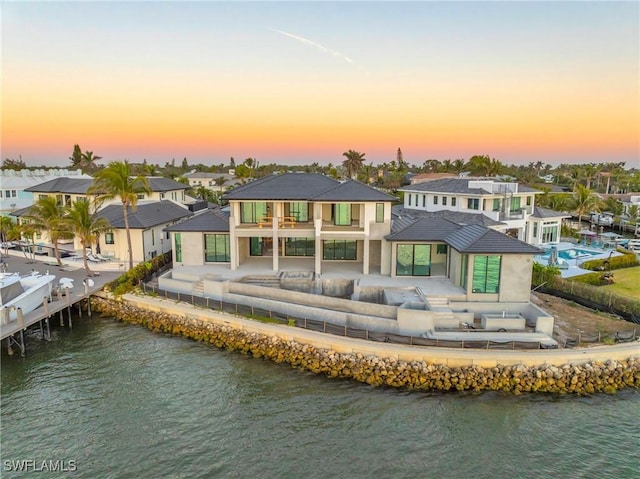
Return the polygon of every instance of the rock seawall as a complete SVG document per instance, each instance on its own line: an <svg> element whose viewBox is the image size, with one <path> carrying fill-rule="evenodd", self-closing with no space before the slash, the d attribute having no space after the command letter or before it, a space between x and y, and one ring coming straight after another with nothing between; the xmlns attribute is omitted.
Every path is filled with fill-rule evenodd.
<svg viewBox="0 0 640 479"><path fill-rule="evenodd" d="M640 388L640 358L633 358L623 361L594 362L577 365L529 367L522 365L485 368L478 366L450 367L419 361L410 362L356 353L345 354L258 333L244 331L231 326L212 323L190 315L183 316L162 312L155 312L133 306L125 302L95 297L92 301L93 309L103 314L129 323L142 325L155 332L168 333L210 343L217 347L252 355L257 358L263 358L334 378L346 378L376 386L389 386L413 390L466 391L498 390L518 394L525 392L540 392L590 394L599 392L613 393L627 387Z"/></svg>

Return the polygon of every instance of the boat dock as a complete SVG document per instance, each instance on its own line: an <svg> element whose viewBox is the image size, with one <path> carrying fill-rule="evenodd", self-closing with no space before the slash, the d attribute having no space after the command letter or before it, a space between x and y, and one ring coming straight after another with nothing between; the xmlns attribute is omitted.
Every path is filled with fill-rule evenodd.
<svg viewBox="0 0 640 479"><path fill-rule="evenodd" d="M24 338L24 331L31 326L39 325L42 339L50 339L50 322L58 319L61 326L67 324L71 327L71 313L74 306L79 306L81 302L102 289L104 285L122 274L122 269L118 263L89 264L90 268L96 275L91 277L90 283L81 261L63 261L63 266L58 266L53 258L44 256L35 260L25 258L21 252L13 251L8 255L3 255L2 260L8 272L18 273L22 275L27 275L33 272L44 274L48 273L57 276L52 285L53 291L50 298L43 298L43 305L31 312L24 315L19 310L17 319L8 321L8 312L3 311L0 320L0 341L6 340L6 348L11 356L15 347L20 350L21 355L25 355L26 350ZM60 278L68 278L73 280L73 289L60 288Z"/></svg>

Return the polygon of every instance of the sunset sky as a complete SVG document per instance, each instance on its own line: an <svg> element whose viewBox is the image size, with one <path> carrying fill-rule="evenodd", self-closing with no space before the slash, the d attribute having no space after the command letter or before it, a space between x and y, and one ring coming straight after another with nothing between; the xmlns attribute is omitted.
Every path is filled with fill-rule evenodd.
<svg viewBox="0 0 640 479"><path fill-rule="evenodd" d="M67 165L75 143L107 160L159 163L187 158L190 163L215 164L252 157L262 163L341 163L348 148L366 153L367 162L393 161L400 146L408 163L420 164L429 159L465 158L485 153L506 163L621 162L638 166L640 125L639 2L509 3L505 2L319 3L126 2L42 3L3 1L0 5L2 19L1 158L21 158L29 164Z"/></svg>

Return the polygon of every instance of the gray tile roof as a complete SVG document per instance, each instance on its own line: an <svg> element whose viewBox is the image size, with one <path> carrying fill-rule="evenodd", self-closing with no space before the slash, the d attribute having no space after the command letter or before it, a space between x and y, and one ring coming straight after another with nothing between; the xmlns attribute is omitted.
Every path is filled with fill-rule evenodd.
<svg viewBox="0 0 640 479"><path fill-rule="evenodd" d="M407 216L415 218L444 218L460 225L480 224L488 227L499 226L506 226L506 224L492 219L480 213L471 213L443 210L434 212L430 212L406 208L402 205L394 205L392 208L392 214L397 217L402 217Z"/></svg>
<svg viewBox="0 0 640 479"><path fill-rule="evenodd" d="M185 208L181 207L170 201L162 200L163 201L143 202L139 203L134 212L129 206L128 213L129 226L133 229L144 229L184 218L193 215L190 211ZM96 216L106 218L113 228L125 228L124 221L123 208L121 204L111 204L98 211Z"/></svg>
<svg viewBox="0 0 640 479"><path fill-rule="evenodd" d="M539 207L534 207L533 214L530 216L537 218L564 218L571 217L571 215L564 213L558 212L550 209Z"/></svg>
<svg viewBox="0 0 640 479"><path fill-rule="evenodd" d="M397 201L396 197L389 195L374 188L354 180L348 180L333 187L311 198L314 201L342 201L346 202L359 201L373 202L378 201L384 202Z"/></svg>
<svg viewBox="0 0 640 479"><path fill-rule="evenodd" d="M462 253L485 254L540 254L542 250L504 234L478 224L472 225L459 225L445 218L428 218L412 219L405 216L394 221L391 234L385 238L390 241L411 241L416 242L437 241L445 243Z"/></svg>
<svg viewBox="0 0 640 479"><path fill-rule="evenodd" d="M217 208L194 216L177 224L171 226L164 229L164 231L177 232L229 232L229 219L227 214L226 214Z"/></svg>
<svg viewBox="0 0 640 479"><path fill-rule="evenodd" d="M286 173L270 175L236 187L224 194L224 198L228 200L308 200L313 196L322 192L338 184L339 182L327 176L303 173Z"/></svg>
<svg viewBox="0 0 640 479"><path fill-rule="evenodd" d="M88 189L93 185L93 178L74 178L60 177L26 189L24 191L32 192L51 193L86 194ZM147 177L152 191L159 192L177 190L187 190L189 186L169 178L159 177Z"/></svg>
<svg viewBox="0 0 640 479"><path fill-rule="evenodd" d="M89 188L93 185L93 178L85 179L87 178L76 178L60 177L25 189L24 191L30 192L53 193L85 194Z"/></svg>
<svg viewBox="0 0 640 479"><path fill-rule="evenodd" d="M489 194L488 192L480 188L469 188L470 178L443 178L426 182L418 183L400 188L401 191L446 193L457 194L471 194L476 195Z"/></svg>
<svg viewBox="0 0 640 479"><path fill-rule="evenodd" d="M481 181L485 178L444 178L441 179L418 183L400 188L399 191L424 192L456 194L483 195L493 195L493 194L481 188L470 188L469 183L475 181ZM518 184L518 193L543 193L539 190L535 189Z"/></svg>
<svg viewBox="0 0 640 479"><path fill-rule="evenodd" d="M286 173L271 175L237 187L226 193L223 197L227 200L262 200L267 201L271 200L308 201L394 201L395 198L379 191L374 188L352 180L342 183L332 178L323 175L307 173Z"/></svg>
<svg viewBox="0 0 640 479"><path fill-rule="evenodd" d="M540 254L542 250L505 234L487 228L480 225L464 226L447 236L444 241L452 247L462 253L485 254Z"/></svg>
<svg viewBox="0 0 640 479"><path fill-rule="evenodd" d="M425 218L415 219L403 218L393 222L392 233L385 238L390 241L441 241L449 234L461 228L460 226L444 218Z"/></svg>
<svg viewBox="0 0 640 479"><path fill-rule="evenodd" d="M147 177L150 187L153 192L160 192L176 190L185 190L191 187L183 183L181 183L170 178L160 177Z"/></svg>

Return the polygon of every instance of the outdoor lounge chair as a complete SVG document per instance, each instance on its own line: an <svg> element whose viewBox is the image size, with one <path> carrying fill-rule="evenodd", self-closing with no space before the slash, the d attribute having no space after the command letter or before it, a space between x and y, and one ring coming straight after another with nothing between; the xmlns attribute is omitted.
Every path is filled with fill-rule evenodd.
<svg viewBox="0 0 640 479"><path fill-rule="evenodd" d="M87 255L87 259L92 262L97 263L102 263L103 261L91 253L88 253Z"/></svg>
<svg viewBox="0 0 640 479"><path fill-rule="evenodd" d="M94 257L104 262L109 262L110 260L110 258L104 256L98 253L97 253L93 255L95 256Z"/></svg>

